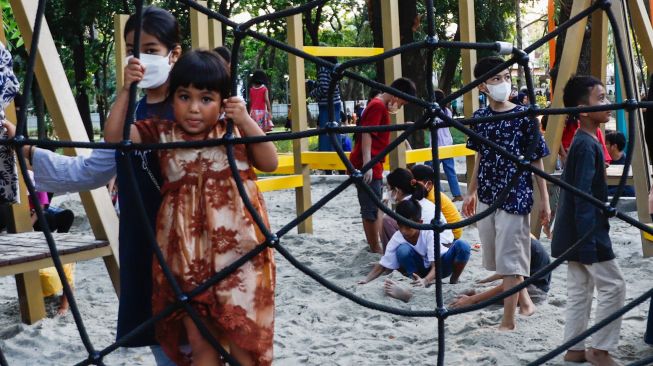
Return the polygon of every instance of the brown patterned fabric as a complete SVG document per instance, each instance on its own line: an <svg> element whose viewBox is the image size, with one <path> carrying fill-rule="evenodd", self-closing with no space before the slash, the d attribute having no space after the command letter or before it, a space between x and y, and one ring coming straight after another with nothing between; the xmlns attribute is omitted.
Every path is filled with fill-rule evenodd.
<svg viewBox="0 0 653 366"><path fill-rule="evenodd" d="M162 188L163 201L158 212L156 230L158 243L169 266L184 292L189 292L265 240L243 203L229 168L225 146L200 149L159 150L159 160L164 181ZM247 352L256 365L270 365L272 361L274 309L275 264L272 250L268 248L227 277L191 301L192 305L204 319L207 325L227 350L235 346ZM179 365L190 365L192 360L180 351L180 346L188 343L182 321L186 314L179 310L156 325L156 337L168 356ZM190 139L178 125L170 121L144 120L136 124L144 143L186 141ZM235 145L235 154L239 171L250 200L266 224L269 225L265 203L255 183L256 176L252 168L244 145ZM153 264L153 313L158 313L175 301L174 294L156 259ZM226 130L226 123L220 120L205 139L222 138Z"/></svg>

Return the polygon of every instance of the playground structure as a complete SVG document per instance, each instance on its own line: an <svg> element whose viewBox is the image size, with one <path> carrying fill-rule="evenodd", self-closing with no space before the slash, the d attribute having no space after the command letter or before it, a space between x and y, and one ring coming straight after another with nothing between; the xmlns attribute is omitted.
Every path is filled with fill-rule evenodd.
<svg viewBox="0 0 653 366"><path fill-rule="evenodd" d="M68 83L46 23L41 30L35 71L59 136L66 141L87 142L70 88L60 88ZM306 139L293 139L293 156L281 159L279 173L286 173L293 167L292 175L275 183L264 183L272 178L260 181L265 190L296 188L298 216L311 209L309 169L347 168L339 156L308 152ZM638 119L630 139L634 171L647 173L633 175L638 201L638 214L642 222L650 221L644 205L650 183L650 170L642 137L642 119L638 107L649 106L641 103L633 107L632 90L626 81L634 78L623 78L628 87L622 89L628 103L618 106L638 115ZM105 188L81 195L96 239L108 240L114 262L117 255L117 220ZM574 1L573 15L585 15L586 9L592 9L601 27L593 28L593 44L597 45L591 66L596 75L605 80L605 73L608 19L600 6L592 8L589 0ZM208 18L194 7L191 16L193 47L217 47L221 38L219 22ZM644 16L646 12L641 0L628 1L634 30L638 35L646 60L653 65L653 29ZM35 0L12 0L11 5L28 48L31 43L37 4ZM573 72L578 61L579 48L567 46L563 52L551 110L562 105L561 88ZM399 47L397 25L398 0L383 0L384 26L384 52ZM305 102L304 87L303 58L293 54L289 58L293 106ZM461 42L475 42L473 0L460 0ZM395 168L412 162L429 160L430 150L416 150L406 153L400 146L390 153L389 168ZM551 114L546 135L553 156L559 145L563 126L561 115ZM289 17L288 44L300 50L304 49L300 14ZM463 52L463 83L473 85L472 68L476 61L475 50L465 48ZM27 198L23 197L22 204L13 208L15 232L29 231L30 227L25 220ZM586 18L584 17L567 30L567 45L575 45L584 32ZM293 133L306 130L306 108L292 108ZM462 88L460 94L465 93L465 115L469 117L477 105L477 89ZM401 77L398 55L386 59L386 81ZM626 39L627 24L621 6L612 6L622 39ZM437 159L455 156L468 156L470 151L455 145L449 149L441 148ZM446 317L463 311L447 312L439 300L438 309L418 316L436 316L441 324ZM632 52L628 52L628 62L620 64L623 75L632 75ZM288 255L276 236L267 240L285 256ZM312 226L309 218L298 225L299 232L312 232ZM651 243L642 237L644 255L653 255ZM124 16L116 16L117 29L124 25ZM84 150L72 146L68 153L83 154ZM117 66L120 73L123 58L117 51ZM444 353L444 337L439 337L439 352ZM100 355L91 355L85 364L93 363ZM411 313L382 308L379 310L404 314ZM401 124L404 116L400 113L394 123ZM551 171L552 163L549 159L545 170ZM431 229L440 230L446 226L434 225ZM621 178L621 184L626 180L627 171ZM43 60L49 60L47 69ZM438 274L438 287L442 284ZM643 300L651 296L647 292ZM400 134L394 131L393 138ZM510 295L506 292L500 298ZM439 364L444 358L438 357Z"/></svg>

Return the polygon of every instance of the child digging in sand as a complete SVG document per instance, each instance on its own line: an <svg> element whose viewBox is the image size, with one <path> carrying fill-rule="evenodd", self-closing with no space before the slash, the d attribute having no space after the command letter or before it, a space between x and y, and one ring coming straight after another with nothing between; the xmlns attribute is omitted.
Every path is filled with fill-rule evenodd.
<svg viewBox="0 0 653 366"><path fill-rule="evenodd" d="M398 270L414 280L412 282L413 286L426 287L435 281L435 273L434 234L432 230L420 230L398 223L398 231L394 233L387 246L384 255L365 278L357 283L364 284L372 281L382 275L388 274L394 270ZM440 235L440 248L442 271L442 277L452 276L452 283L455 283L462 272L469 257L468 252L465 259L453 255L454 249L445 247L442 242L450 243L453 239L453 235L450 230L445 230ZM422 223L422 208L416 198L410 198L400 202L396 209L397 214L416 222ZM386 280L384 287L386 295L408 302L412 296L411 290L403 289L391 280Z"/></svg>
<svg viewBox="0 0 653 366"><path fill-rule="evenodd" d="M595 319L596 323L623 307L625 299L625 281L616 261L609 235L609 224L607 218L600 209L591 204L586 200L567 191L562 190L551 246L553 257L559 257L579 240L583 239L579 247L567 256L567 304L564 335L566 342L587 330L595 287L598 301ZM608 198L603 151L596 134L597 128L610 120L611 111L579 112L580 127L576 133L569 151L565 168L561 179L604 203ZM594 365L606 366L617 365L608 353L615 350L618 344L621 325L621 317L604 327L592 335L592 347L585 350L585 342L582 341L570 347L564 357L565 361L578 362L589 362ZM600 106L608 103L605 88L601 81L591 76L575 76L568 81L563 92L564 107L589 106ZM586 238L589 230L593 230Z"/></svg>
<svg viewBox="0 0 653 366"><path fill-rule="evenodd" d="M243 203L228 164L225 145L199 149L181 149L157 150L164 182L161 188L162 202L157 216L156 239L166 261L184 293L189 292L265 240ZM141 120L131 127L131 140L144 143L195 141L224 138L228 125L222 114L233 121L235 136L263 136L264 132L247 113L244 101L236 96L229 97L230 75L223 62L215 52L194 50L182 55L170 72L169 96L172 101L174 120ZM217 284L189 302L199 314L204 324L241 365L271 365L273 348L275 264L272 251L269 247ZM197 327L187 314L178 310L156 324L156 337L170 359L178 365L222 365L218 352L201 336ZM245 191L264 223L268 224L265 203L255 183L254 167L262 171L273 171L277 166L276 149L271 142L235 145L234 154ZM177 300L158 262L153 262L153 313L159 313ZM113 142L121 141L126 110L114 107L105 128L106 141ZM181 353L180 345L190 344L191 355Z"/></svg>

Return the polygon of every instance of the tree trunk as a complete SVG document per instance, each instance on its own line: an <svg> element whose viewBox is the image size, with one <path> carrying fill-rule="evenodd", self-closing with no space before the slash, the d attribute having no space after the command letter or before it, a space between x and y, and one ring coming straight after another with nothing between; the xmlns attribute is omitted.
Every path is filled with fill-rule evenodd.
<svg viewBox="0 0 653 366"><path fill-rule="evenodd" d="M372 31L373 37L374 47L380 48L384 47L383 46L382 21L381 16L381 7L380 0L367 0L368 14L370 25ZM384 65L383 61L379 61L375 63L376 69L376 76L375 80L380 83L384 83Z"/></svg>
<svg viewBox="0 0 653 366"><path fill-rule="evenodd" d="M515 36L516 46L519 50L523 49L521 15L521 10L520 6L521 0L515 0L515 12L516 16L515 20L516 34ZM518 64L517 90L520 90L525 85L525 81L524 70L522 66Z"/></svg>
<svg viewBox="0 0 653 366"><path fill-rule="evenodd" d="M588 20L588 24L585 30L578 66L575 74L584 75L588 75L590 72L590 49L591 27L591 16ZM558 37L556 45L556 60L552 70L550 72L552 83L552 90L554 90L559 64L564 47L566 35L566 30ZM573 0L559 0L558 19L558 24L559 24L569 19L571 11Z"/></svg>
<svg viewBox="0 0 653 366"><path fill-rule="evenodd" d="M432 75L426 75L426 51L418 50L414 50L402 53L401 57L402 75L414 81L416 86L417 91L416 96L421 99L428 99L426 83L432 82ZM419 29L420 16L417 12L417 0L403 0L402 5L399 9L400 44L403 45L414 42L414 33ZM423 114L423 108L408 103L404 108L405 121L417 121ZM413 148L420 148L425 146L424 135L423 131L419 131L409 138L409 142Z"/></svg>
<svg viewBox="0 0 653 366"><path fill-rule="evenodd" d="M450 94L455 77L457 71L461 56L460 49L450 48L445 50L446 54L444 62L439 79L439 89L443 90L446 95ZM453 40L458 42L460 39L460 27L458 27Z"/></svg>
<svg viewBox="0 0 653 366"><path fill-rule="evenodd" d="M37 135L38 139L47 139L47 131L45 119L45 108L43 96L37 82L34 78L32 89L32 95L35 113L37 121Z"/></svg>
<svg viewBox="0 0 653 366"><path fill-rule="evenodd" d="M315 8L315 20L312 15L313 14L312 9L304 12L304 23L306 30L306 32L309 36L311 40L311 44L314 46L319 46L319 29L321 21L323 6L325 5L320 5Z"/></svg>

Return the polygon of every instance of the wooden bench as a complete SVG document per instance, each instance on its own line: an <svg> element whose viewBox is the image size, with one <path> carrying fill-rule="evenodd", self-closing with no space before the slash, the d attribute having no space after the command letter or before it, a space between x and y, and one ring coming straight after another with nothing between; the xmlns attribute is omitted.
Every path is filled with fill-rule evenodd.
<svg viewBox="0 0 653 366"><path fill-rule="evenodd" d="M44 303L39 273L39 269L54 266L47 243L42 232L27 232L14 234L0 234L0 276L14 275L16 280L21 316L22 321L28 324L32 324L46 316ZM104 261L117 293L119 284L119 271L115 261L108 241L98 240L90 236L85 236L67 233L53 233L62 263L70 263L102 257Z"/></svg>

